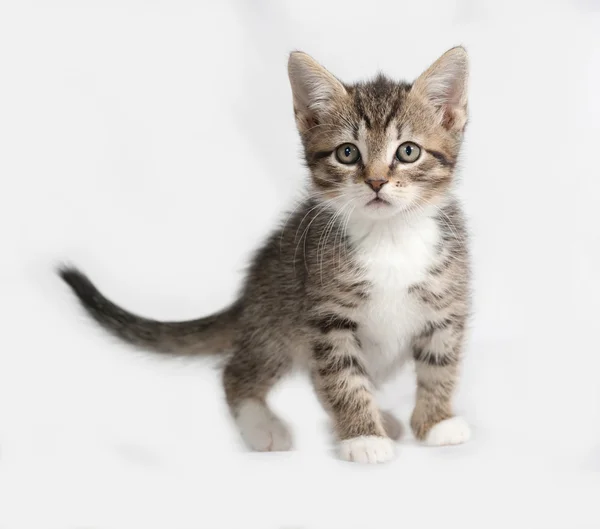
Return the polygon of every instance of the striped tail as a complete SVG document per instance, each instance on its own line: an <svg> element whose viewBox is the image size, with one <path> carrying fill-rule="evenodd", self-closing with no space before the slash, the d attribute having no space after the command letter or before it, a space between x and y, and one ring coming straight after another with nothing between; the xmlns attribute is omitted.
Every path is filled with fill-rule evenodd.
<svg viewBox="0 0 600 529"><path fill-rule="evenodd" d="M73 290L88 313L105 329L113 335L128 343L157 352L178 355L219 354L227 351L232 347L234 330L240 311L240 304L236 303L221 312L200 319L177 322L161 322L138 316L123 309L105 297L84 274L75 268L63 267L58 270L59 275Z"/></svg>

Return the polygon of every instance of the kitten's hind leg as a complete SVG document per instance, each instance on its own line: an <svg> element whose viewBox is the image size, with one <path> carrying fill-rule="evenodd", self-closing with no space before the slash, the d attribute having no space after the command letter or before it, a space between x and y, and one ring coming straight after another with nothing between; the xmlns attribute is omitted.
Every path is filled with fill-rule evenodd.
<svg viewBox="0 0 600 529"><path fill-rule="evenodd" d="M274 413L265 402L258 399L244 399L238 406L235 413L235 420L244 441L249 448L256 451L286 451L291 449L292 445L292 438L289 429L283 421L277 416Z"/></svg>
<svg viewBox="0 0 600 529"><path fill-rule="evenodd" d="M388 437L396 441L400 440L404 433L404 429L402 423L390 412L385 410L381 410L381 414L382 422L383 426Z"/></svg>
<svg viewBox="0 0 600 529"><path fill-rule="evenodd" d="M229 361L224 370L223 378L228 405L242 437L245 443L252 451L286 451L292 448L292 438L288 427L269 407L266 401L267 394L273 386L289 369L290 365L286 358L266 358L260 354L256 354L250 351L239 351Z"/></svg>

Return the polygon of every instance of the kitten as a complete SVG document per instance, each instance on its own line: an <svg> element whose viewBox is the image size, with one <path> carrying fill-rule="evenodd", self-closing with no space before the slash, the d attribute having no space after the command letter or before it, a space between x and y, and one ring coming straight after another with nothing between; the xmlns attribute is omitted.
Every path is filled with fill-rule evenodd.
<svg viewBox="0 0 600 529"><path fill-rule="evenodd" d="M292 438L283 421L267 406L269 389L296 365L307 368L321 402L332 418L342 459L373 463L391 460L399 423L378 408L372 392L409 359L414 359L417 383L416 405L410 422L415 437L431 445L464 443L471 435L466 421L453 415L452 400L457 382L469 309L469 261L463 216L451 188L467 118L467 55L462 47L450 49L412 84L394 82L381 75L369 82L345 85L304 52L293 52L289 59L289 76L292 88L295 117L310 174L309 196L255 254L237 302L215 315L188 322L158 322L133 315L105 298L84 275L72 267L60 270L61 277L71 286L89 313L106 329L127 342L170 354L222 354L225 360L223 378L226 400L243 438L251 449L262 451L289 450Z"/></svg>

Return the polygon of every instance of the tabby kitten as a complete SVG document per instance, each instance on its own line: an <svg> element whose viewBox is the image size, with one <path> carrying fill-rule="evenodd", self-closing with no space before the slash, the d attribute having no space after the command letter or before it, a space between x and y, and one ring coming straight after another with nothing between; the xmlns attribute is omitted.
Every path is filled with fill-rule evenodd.
<svg viewBox="0 0 600 529"><path fill-rule="evenodd" d="M226 400L243 438L250 448L259 451L289 450L292 443L288 429L267 404L268 391L296 365L307 369L322 404L331 415L342 459L379 464L392 458L399 425L391 415L379 410L372 392L409 359L414 359L417 382L416 404L410 421L415 437L432 446L465 442L471 433L466 422L452 413L452 399L457 382L469 307L469 261L463 216L451 188L467 118L467 54L460 46L445 53L412 84L393 81L381 75L369 82L345 85L304 52L293 52L288 60L295 116L310 174L309 195L255 254L237 302L221 312L198 320L182 322L158 322L131 314L105 298L83 274L70 267L59 271L92 316L109 331L127 342L169 354L222 354L225 361L223 378Z"/></svg>

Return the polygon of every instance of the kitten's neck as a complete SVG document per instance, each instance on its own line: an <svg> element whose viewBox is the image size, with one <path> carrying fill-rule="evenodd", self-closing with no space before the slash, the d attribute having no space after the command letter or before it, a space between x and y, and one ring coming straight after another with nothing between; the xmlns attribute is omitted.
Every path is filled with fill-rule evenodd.
<svg viewBox="0 0 600 529"><path fill-rule="evenodd" d="M395 215L385 218L375 218L367 216L363 213L354 211L348 222L348 233L352 239L356 241L365 238L376 238L383 241L387 239L393 240L395 235L401 232L412 231L419 231L423 224L438 216L440 211L447 203L436 205L426 205L413 209L399 212Z"/></svg>

